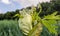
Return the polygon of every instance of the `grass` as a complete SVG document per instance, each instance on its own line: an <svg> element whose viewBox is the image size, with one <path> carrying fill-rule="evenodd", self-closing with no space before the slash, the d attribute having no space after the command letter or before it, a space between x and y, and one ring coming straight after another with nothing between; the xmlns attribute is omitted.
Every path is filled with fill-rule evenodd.
<svg viewBox="0 0 60 36"><path fill-rule="evenodd" d="M20 30L18 24L17 20L0 20L0 36L23 36L23 35ZM56 36L51 34L50 34L46 28L44 26L43 33L42 31L41 36ZM60 31L60 26L59 29ZM58 32L60 32L59 30Z"/></svg>
<svg viewBox="0 0 60 36"><path fill-rule="evenodd" d="M18 22L15 20L1 20L0 23L0 36L22 36L18 26Z"/></svg>

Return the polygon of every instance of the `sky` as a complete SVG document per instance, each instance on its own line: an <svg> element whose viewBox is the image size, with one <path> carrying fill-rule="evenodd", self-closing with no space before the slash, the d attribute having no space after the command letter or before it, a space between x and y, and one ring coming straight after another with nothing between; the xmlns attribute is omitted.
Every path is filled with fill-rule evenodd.
<svg viewBox="0 0 60 36"><path fill-rule="evenodd" d="M49 2L51 0L0 0L0 13L6 13L8 11L15 11L16 9L20 9L28 7L33 5L36 6L40 1L40 3L43 2Z"/></svg>

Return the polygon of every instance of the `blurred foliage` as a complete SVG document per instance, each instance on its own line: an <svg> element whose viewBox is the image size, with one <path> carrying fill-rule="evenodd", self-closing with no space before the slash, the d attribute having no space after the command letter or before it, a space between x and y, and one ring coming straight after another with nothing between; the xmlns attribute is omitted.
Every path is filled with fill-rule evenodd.
<svg viewBox="0 0 60 36"><path fill-rule="evenodd" d="M23 36L18 26L18 24L17 20L1 20L0 23L0 36Z"/></svg>
<svg viewBox="0 0 60 36"><path fill-rule="evenodd" d="M24 36L22 32L20 30L18 26L18 24L17 20L1 20L0 23L0 36ZM43 30L42 31L41 36L55 36L55 35L50 33L45 26L43 26ZM58 33L60 33L60 21L57 22L59 23L57 23L59 27L58 29Z"/></svg>
<svg viewBox="0 0 60 36"><path fill-rule="evenodd" d="M15 11L9 11L3 14L0 14L0 20L9 19L7 20L13 19L13 20L19 17L12 17L16 14L20 12L19 11L18 9Z"/></svg>

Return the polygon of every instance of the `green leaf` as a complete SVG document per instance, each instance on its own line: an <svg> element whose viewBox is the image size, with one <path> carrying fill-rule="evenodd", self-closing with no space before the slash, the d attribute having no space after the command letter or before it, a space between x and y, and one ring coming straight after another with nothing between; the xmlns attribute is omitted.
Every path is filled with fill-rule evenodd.
<svg viewBox="0 0 60 36"><path fill-rule="evenodd" d="M12 16L14 17L18 16L19 17L21 16L18 14L14 15L16 16Z"/></svg>
<svg viewBox="0 0 60 36"><path fill-rule="evenodd" d="M50 15L54 16L59 12L56 11L52 14Z"/></svg>
<svg viewBox="0 0 60 36"><path fill-rule="evenodd" d="M38 15L42 12L42 8L41 4L38 4L38 7L40 10L38 14Z"/></svg>
<svg viewBox="0 0 60 36"><path fill-rule="evenodd" d="M43 19L51 19L60 20L60 16L55 14L57 14L57 12L54 12L53 14L45 16L44 17Z"/></svg>
<svg viewBox="0 0 60 36"><path fill-rule="evenodd" d="M23 16L19 14L17 14L14 16L12 17L16 17L16 16L20 18L23 18Z"/></svg>
<svg viewBox="0 0 60 36"><path fill-rule="evenodd" d="M56 28L57 28L59 27L55 25L57 24L56 20L42 20L43 25L48 29L50 33L54 33L57 34L57 32Z"/></svg>

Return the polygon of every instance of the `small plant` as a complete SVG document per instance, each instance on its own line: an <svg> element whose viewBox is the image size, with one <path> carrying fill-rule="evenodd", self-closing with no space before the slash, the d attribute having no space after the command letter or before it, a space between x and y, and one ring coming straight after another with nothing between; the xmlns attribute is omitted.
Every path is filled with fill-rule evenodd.
<svg viewBox="0 0 60 36"><path fill-rule="evenodd" d="M55 20L60 20L60 16L59 18L60 15L56 15L58 12L57 11L49 15L45 16L42 18L38 15L42 12L42 8L40 4L39 3L38 8L40 8L40 10L41 11L37 12L35 7L33 6L31 10L22 9L24 10L20 11L20 14L18 14L14 15L19 17L19 26L21 31L27 36L39 36L42 31L43 27L43 25L47 28L49 32L54 34L57 35L57 30L55 29L59 27L57 25L56 27L57 21Z"/></svg>

